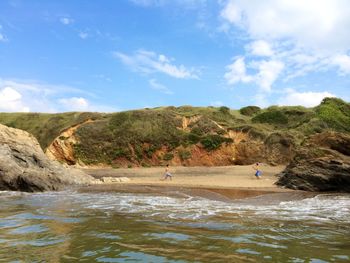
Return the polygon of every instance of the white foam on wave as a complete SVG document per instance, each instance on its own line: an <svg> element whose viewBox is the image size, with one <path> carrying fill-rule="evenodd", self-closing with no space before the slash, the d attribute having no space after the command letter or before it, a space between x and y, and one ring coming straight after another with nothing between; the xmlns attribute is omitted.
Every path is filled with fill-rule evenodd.
<svg viewBox="0 0 350 263"><path fill-rule="evenodd" d="M230 203L193 197L179 198L163 196L156 196L141 194L111 193L87 193L65 192L45 193L33 194L33 197L40 197L40 200L46 203L58 202L68 202L87 209L94 209L124 213L131 213L140 214L149 217L166 217L170 219L188 219L209 218L213 216L225 214L232 214L247 217L265 217L286 220L292 220L331 221L350 223L350 195L328 195L330 194L319 195L315 197L267 205L260 205L238 202L240 201Z"/></svg>
<svg viewBox="0 0 350 263"><path fill-rule="evenodd" d="M0 191L0 198L5 198L9 197L18 196L22 195L23 193L16 191L8 191L4 190L6 191Z"/></svg>

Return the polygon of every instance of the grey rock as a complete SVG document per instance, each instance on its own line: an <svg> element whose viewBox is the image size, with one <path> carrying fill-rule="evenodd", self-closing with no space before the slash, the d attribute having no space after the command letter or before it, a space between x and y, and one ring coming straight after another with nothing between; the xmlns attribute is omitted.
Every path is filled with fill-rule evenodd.
<svg viewBox="0 0 350 263"><path fill-rule="evenodd" d="M279 176L279 178L276 184L287 188L310 191L325 191L350 192L350 136L345 134L333 132L326 132L312 136L297 153L293 160Z"/></svg>
<svg viewBox="0 0 350 263"><path fill-rule="evenodd" d="M43 152L37 140L30 134L21 130L8 127L0 124L0 190L16 190L29 192L51 190L58 190L63 188L68 185L79 184L89 184L93 183L93 178L79 170L72 169L68 169L57 162L50 161Z"/></svg>
<svg viewBox="0 0 350 263"><path fill-rule="evenodd" d="M101 180L104 183L108 184L112 183L116 183L129 182L130 180L129 178L125 177L102 177Z"/></svg>

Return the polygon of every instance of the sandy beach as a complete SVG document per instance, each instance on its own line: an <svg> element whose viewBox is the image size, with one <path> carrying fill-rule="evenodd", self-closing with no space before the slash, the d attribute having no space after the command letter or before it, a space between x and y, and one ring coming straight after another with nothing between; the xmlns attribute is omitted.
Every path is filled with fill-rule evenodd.
<svg viewBox="0 0 350 263"><path fill-rule="evenodd" d="M247 166L235 166L213 167L170 167L170 171L173 176L172 180L163 180L165 168L163 167L141 168L125 168L113 169L109 168L103 169L84 169L84 171L96 178L107 177L127 177L131 180L125 184L148 185L194 187L239 188L259 188L278 189L278 187L274 184L277 179L276 175L282 171L285 167L283 166L273 166L263 165L262 168L263 174L259 180L254 175L255 171L250 164Z"/></svg>
<svg viewBox="0 0 350 263"><path fill-rule="evenodd" d="M97 185L82 189L82 191L95 192L113 191L117 192L148 193L153 193L170 196L181 196L185 195L205 197L211 199L227 201L235 199L249 198L253 198L260 195L273 194L277 199L286 198L286 200L303 197L303 195L295 191L278 187L274 184L277 179L276 175L284 169L284 166L272 166L264 165L262 168L263 174L260 180L255 177L253 168L249 166L202 167L169 167L173 176L172 180L164 180L165 167L139 168L122 168L116 169L108 168L84 169L84 171L96 178L109 177L127 177L131 181L120 183Z"/></svg>

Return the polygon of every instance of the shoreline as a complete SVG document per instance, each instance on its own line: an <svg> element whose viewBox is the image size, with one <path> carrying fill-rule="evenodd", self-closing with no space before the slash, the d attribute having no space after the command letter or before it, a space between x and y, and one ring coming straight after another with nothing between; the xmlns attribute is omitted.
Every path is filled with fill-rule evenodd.
<svg viewBox="0 0 350 263"><path fill-rule="evenodd" d="M293 190L289 189L253 188L237 188L213 187L189 186L181 185L172 186L168 185L140 184L121 183L119 184L114 184L96 185L79 188L78 192L87 193L104 193L108 192L123 193L140 194L157 195L169 197L187 198L192 197L199 197L217 201L231 202L235 200L252 200L256 203L263 204L279 201L288 201L302 199L315 196L320 193ZM264 198L258 199L263 196Z"/></svg>
<svg viewBox="0 0 350 263"><path fill-rule="evenodd" d="M233 166L211 167L171 167L171 171L174 176L173 180L160 180L164 173L164 167L139 168L118 168L120 169L106 168L101 169L97 168L82 169L87 173L95 178L110 177L126 177L131 180L128 182L116 183L96 185L80 188L79 192L116 192L121 193L152 194L177 197L200 197L214 200L230 202L234 200L250 199L255 200L259 203L269 201L286 201L305 198L317 195L316 194L307 192L281 188L273 184L277 179L276 175L284 169L284 166L272 166L264 165L263 169L263 175L261 179L256 179L251 165L247 166ZM259 195L264 197L259 200Z"/></svg>

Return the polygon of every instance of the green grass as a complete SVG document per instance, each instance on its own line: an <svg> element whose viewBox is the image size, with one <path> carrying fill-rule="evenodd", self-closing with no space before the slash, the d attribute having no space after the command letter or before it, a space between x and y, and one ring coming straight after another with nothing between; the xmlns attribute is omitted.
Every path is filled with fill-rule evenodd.
<svg viewBox="0 0 350 263"><path fill-rule="evenodd" d="M10 127L21 129L27 131L35 136L38 140L42 148L44 149L64 130L70 127L83 122L89 119L96 119L103 118L105 114L95 113L91 113L87 112L83 113L73 112L69 112L67 113L50 114L40 113L0 113L0 123L1 123Z"/></svg>
<svg viewBox="0 0 350 263"><path fill-rule="evenodd" d="M339 131L350 132L350 104L340 99L336 98L325 98L322 102L316 109L317 117L322 121L330 128Z"/></svg>
<svg viewBox="0 0 350 263"><path fill-rule="evenodd" d="M203 138L200 141L203 146L206 150L211 151L217 149L224 143L231 143L234 141L230 138L223 137L219 135L208 135Z"/></svg>
<svg viewBox="0 0 350 263"><path fill-rule="evenodd" d="M178 155L182 161L186 160L191 158L192 156L191 152L185 149L181 149L178 151Z"/></svg>
<svg viewBox="0 0 350 263"><path fill-rule="evenodd" d="M314 108L307 108L299 106L287 107L272 106L263 110L254 106L245 107L239 110L233 110L227 107L197 107L187 106L175 107L171 106L121 112L108 114L92 113L78 113L74 112L55 114L27 113L0 113L0 123L25 130L31 133L37 138L44 150L63 130L91 119L94 123L85 123L75 132L79 142L75 147L75 156L87 164L96 164L101 163L119 165L118 162L142 165L148 165L157 158L161 163L164 158L167 162L173 158L175 152L183 162L191 157L191 152L187 150L189 146L197 144L208 151L216 150L226 143L232 143L232 140L227 138L227 134L230 130L247 133L251 138L272 143L278 139L281 143L284 139L288 145L292 139L295 144L300 144L306 136L327 130L333 130L350 133L350 104L339 99L326 97L320 105ZM182 130L182 122L184 117L199 117L189 125L186 130ZM161 149L166 152L161 156L155 156L156 152Z"/></svg>
<svg viewBox="0 0 350 263"><path fill-rule="evenodd" d="M281 129L287 129L296 128L308 122L315 117L315 112L313 109L309 109L301 106L288 106L280 107L276 106L272 106L256 114L252 119L252 123L262 123L269 124Z"/></svg>
<svg viewBox="0 0 350 263"><path fill-rule="evenodd" d="M254 106L246 106L248 107L244 107L239 110L242 115L249 116L253 116L260 112L261 111L260 107Z"/></svg>

